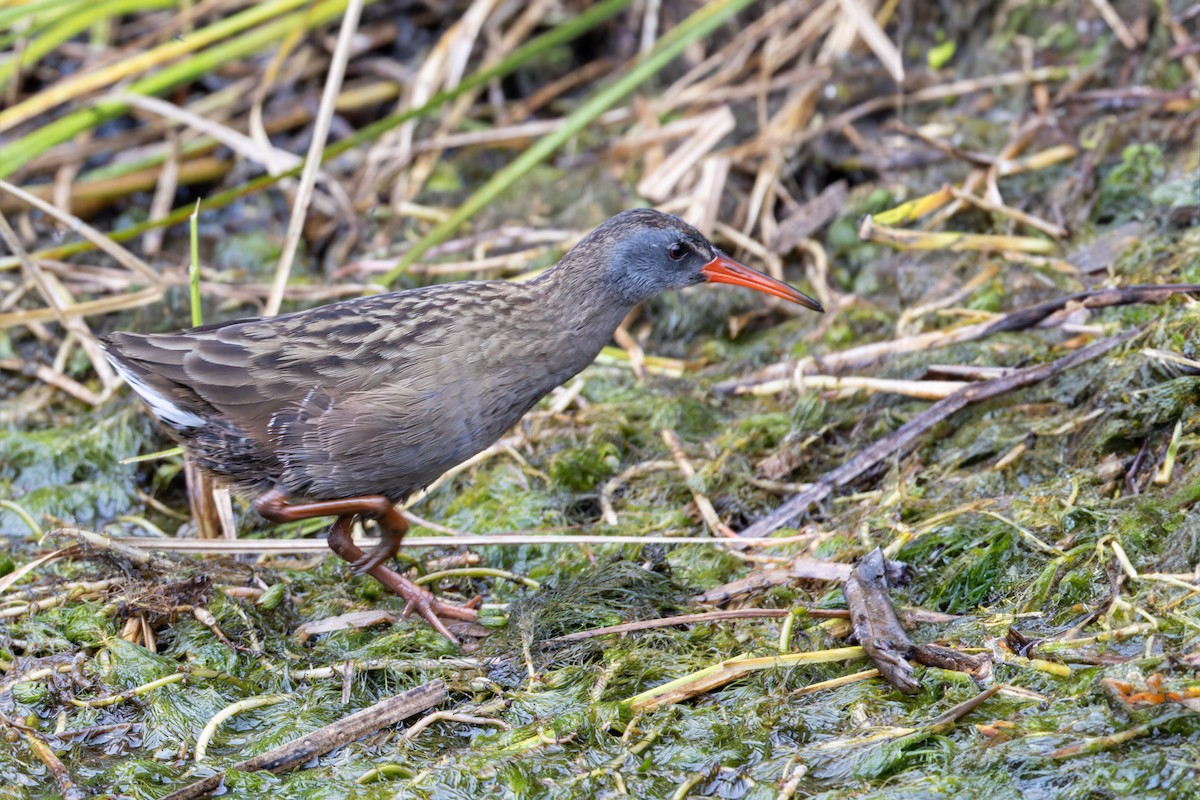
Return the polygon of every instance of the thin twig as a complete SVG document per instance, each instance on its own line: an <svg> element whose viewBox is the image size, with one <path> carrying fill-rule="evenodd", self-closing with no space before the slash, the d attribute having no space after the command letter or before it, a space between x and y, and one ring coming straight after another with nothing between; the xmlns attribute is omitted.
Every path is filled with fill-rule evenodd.
<svg viewBox="0 0 1200 800"><path fill-rule="evenodd" d="M770 515L747 528L739 534L749 537L762 537L787 524L798 514L831 495L835 490L846 486L881 462L907 450L915 444L917 438L951 415L971 404L1040 382L1046 378L1096 358L1140 334L1142 328L1135 328L1090 345L1050 363L1016 371L1004 377L967 386L935 404L889 435L873 443L841 466L825 475L809 490L799 493Z"/></svg>

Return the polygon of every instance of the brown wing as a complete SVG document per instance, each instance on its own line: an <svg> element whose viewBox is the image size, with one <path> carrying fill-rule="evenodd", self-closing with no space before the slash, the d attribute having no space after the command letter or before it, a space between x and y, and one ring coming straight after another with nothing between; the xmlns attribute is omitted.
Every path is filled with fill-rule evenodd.
<svg viewBox="0 0 1200 800"><path fill-rule="evenodd" d="M259 441L268 441L272 418L281 411L299 413L299 406L316 387L333 397L372 388L411 367L410 345L438 336L438 325L425 327L403 324L419 309L426 317L453 304L454 296L437 286L429 289L353 300L277 317L220 323L171 334L149 335L114 333L104 343L112 363L163 422L180 431L218 418L234 424Z"/></svg>

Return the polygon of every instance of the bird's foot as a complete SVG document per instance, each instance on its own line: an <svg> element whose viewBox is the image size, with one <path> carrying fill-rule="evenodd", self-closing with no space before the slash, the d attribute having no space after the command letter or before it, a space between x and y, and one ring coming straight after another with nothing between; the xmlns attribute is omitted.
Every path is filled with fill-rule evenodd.
<svg viewBox="0 0 1200 800"><path fill-rule="evenodd" d="M482 598L476 598L463 606L441 602L431 592L417 585L397 573L388 570L394 578L384 584L407 601L403 614L406 618L415 612L427 622L440 634L452 642L458 643L457 639L446 626L442 618L452 619L471 622L477 619L476 607ZM375 574L376 579L380 579L379 575Z"/></svg>
<svg viewBox="0 0 1200 800"><path fill-rule="evenodd" d="M459 606L441 602L430 592L381 563L371 563L377 560L385 561L393 555L402 535L388 536L385 532L380 543L370 554L366 554L354 544L350 532L353 516L349 514L339 517L329 531L328 543L332 550L358 570L360 564L366 563L365 571L394 593L405 599L406 607L404 612L406 616L415 611L446 639L458 645L458 640L445 625L442 618L474 622L477 616L475 608L479 605L479 597L464 606Z"/></svg>

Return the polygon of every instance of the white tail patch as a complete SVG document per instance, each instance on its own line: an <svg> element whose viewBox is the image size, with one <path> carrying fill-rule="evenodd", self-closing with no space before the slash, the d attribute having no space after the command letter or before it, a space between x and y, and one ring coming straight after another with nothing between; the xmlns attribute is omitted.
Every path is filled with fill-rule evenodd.
<svg viewBox="0 0 1200 800"><path fill-rule="evenodd" d="M207 423L202 417L177 405L158 390L148 385L137 375L130 371L116 359L109 360L120 375L148 406L156 418L177 429L185 429L202 427Z"/></svg>

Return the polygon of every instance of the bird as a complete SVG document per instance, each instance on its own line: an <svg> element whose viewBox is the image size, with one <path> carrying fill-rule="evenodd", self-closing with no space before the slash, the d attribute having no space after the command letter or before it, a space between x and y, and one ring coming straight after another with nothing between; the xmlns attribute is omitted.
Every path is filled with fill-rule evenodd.
<svg viewBox="0 0 1200 800"><path fill-rule="evenodd" d="M450 469L494 443L546 394L590 365L631 309L661 293L707 282L744 286L822 312L821 304L791 286L732 260L687 222L650 208L622 211L587 234L552 267L529 281L478 280L447 283L351 299L277 316L230 320L170 333L113 332L101 340L107 359L171 437L180 442L196 465L249 500L258 513L274 523L335 515L327 537L330 548L360 573L368 573L406 601L405 616L415 611L450 642L458 641L442 620L474 620L476 609L443 602L388 566L408 527L396 506ZM375 519L381 542L366 555L351 539L355 518Z"/></svg>

